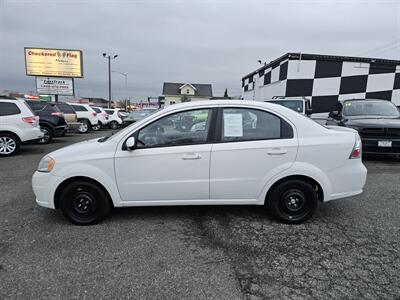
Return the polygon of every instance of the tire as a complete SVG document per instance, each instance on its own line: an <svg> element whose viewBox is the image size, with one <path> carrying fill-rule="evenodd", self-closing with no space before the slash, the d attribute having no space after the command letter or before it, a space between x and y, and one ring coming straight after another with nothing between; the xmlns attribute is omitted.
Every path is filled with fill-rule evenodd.
<svg viewBox="0 0 400 300"><path fill-rule="evenodd" d="M101 129L101 125L99 124L95 125L92 125L91 127L93 131L99 131Z"/></svg>
<svg viewBox="0 0 400 300"><path fill-rule="evenodd" d="M285 223L292 224L297 224L305 222L312 217L316 210L318 205L318 196L312 185L305 181L301 180L289 180L279 184L279 185L274 188L268 201L269 207L272 211L277 219Z"/></svg>
<svg viewBox="0 0 400 300"><path fill-rule="evenodd" d="M73 181L62 189L59 200L60 208L65 217L71 222L78 225L85 225L96 224L105 218L109 213L112 207L112 204L103 188L92 182L78 181Z"/></svg>
<svg viewBox="0 0 400 300"><path fill-rule="evenodd" d="M89 121L85 119L80 121L81 124L79 128L78 127L78 132L82 134L86 133L88 132L90 127L89 122Z"/></svg>
<svg viewBox="0 0 400 300"><path fill-rule="evenodd" d="M0 157L10 156L14 155L19 151L20 147L20 141L18 137L13 134L9 133L0 133Z"/></svg>
<svg viewBox="0 0 400 300"><path fill-rule="evenodd" d="M53 138L54 135L52 130L49 126L45 125L40 125L41 130L44 134L44 136L40 139L38 143L41 144L47 144L51 142Z"/></svg>
<svg viewBox="0 0 400 300"><path fill-rule="evenodd" d="M109 125L110 129L114 130L118 128L119 126L118 122L114 121L111 121Z"/></svg>

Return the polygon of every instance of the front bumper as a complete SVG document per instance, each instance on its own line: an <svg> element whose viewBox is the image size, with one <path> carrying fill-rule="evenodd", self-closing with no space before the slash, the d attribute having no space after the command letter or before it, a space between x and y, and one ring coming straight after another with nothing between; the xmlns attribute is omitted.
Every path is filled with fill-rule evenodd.
<svg viewBox="0 0 400 300"><path fill-rule="evenodd" d="M48 208L55 209L54 198L55 192L58 185L62 182L63 178L54 175L50 173L40 172L36 171L32 177L32 185L33 191L36 197L36 203L40 206Z"/></svg>
<svg viewBox="0 0 400 300"><path fill-rule="evenodd" d="M362 150L364 154L386 154L390 155L391 154L396 155L400 154L400 139L393 139L384 137L380 138L365 138L361 137L362 143ZM389 147L379 147L378 144L379 141L391 141L393 146Z"/></svg>

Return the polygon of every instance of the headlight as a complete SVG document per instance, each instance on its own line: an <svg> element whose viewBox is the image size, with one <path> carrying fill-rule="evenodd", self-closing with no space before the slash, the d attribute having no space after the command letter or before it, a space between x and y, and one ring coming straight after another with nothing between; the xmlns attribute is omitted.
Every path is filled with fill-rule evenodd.
<svg viewBox="0 0 400 300"><path fill-rule="evenodd" d="M55 164L55 160L48 156L44 156L39 163L38 168L37 170L40 172L51 172L53 169Z"/></svg>

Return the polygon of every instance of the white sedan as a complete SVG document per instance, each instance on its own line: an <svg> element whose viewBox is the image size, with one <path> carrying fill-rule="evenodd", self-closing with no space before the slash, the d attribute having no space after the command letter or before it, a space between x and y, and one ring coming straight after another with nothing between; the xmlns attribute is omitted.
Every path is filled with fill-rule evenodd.
<svg viewBox="0 0 400 300"><path fill-rule="evenodd" d="M38 204L47 208L60 209L69 220L77 224L93 224L103 219L113 207L183 205L253 205L267 206L279 220L289 223L302 223L313 215L319 203L360 194L366 181L367 171L361 160L361 141L356 131L342 127L330 128L324 127L304 116L277 104L249 101L200 101L174 105L159 111L113 135L78 143L50 153L42 159L33 177L33 188Z"/></svg>

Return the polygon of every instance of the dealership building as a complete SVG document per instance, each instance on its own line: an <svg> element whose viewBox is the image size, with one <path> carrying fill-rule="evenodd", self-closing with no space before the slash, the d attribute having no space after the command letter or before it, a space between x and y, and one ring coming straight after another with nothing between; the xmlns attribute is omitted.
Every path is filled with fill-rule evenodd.
<svg viewBox="0 0 400 300"><path fill-rule="evenodd" d="M242 98L248 100L265 101L274 97L307 97L311 101L314 112L327 112L337 108L338 101L349 99L363 99L367 98L388 100L400 106L400 60L393 60L373 58L340 56L322 55L299 53L288 53L246 75L242 79Z"/></svg>

